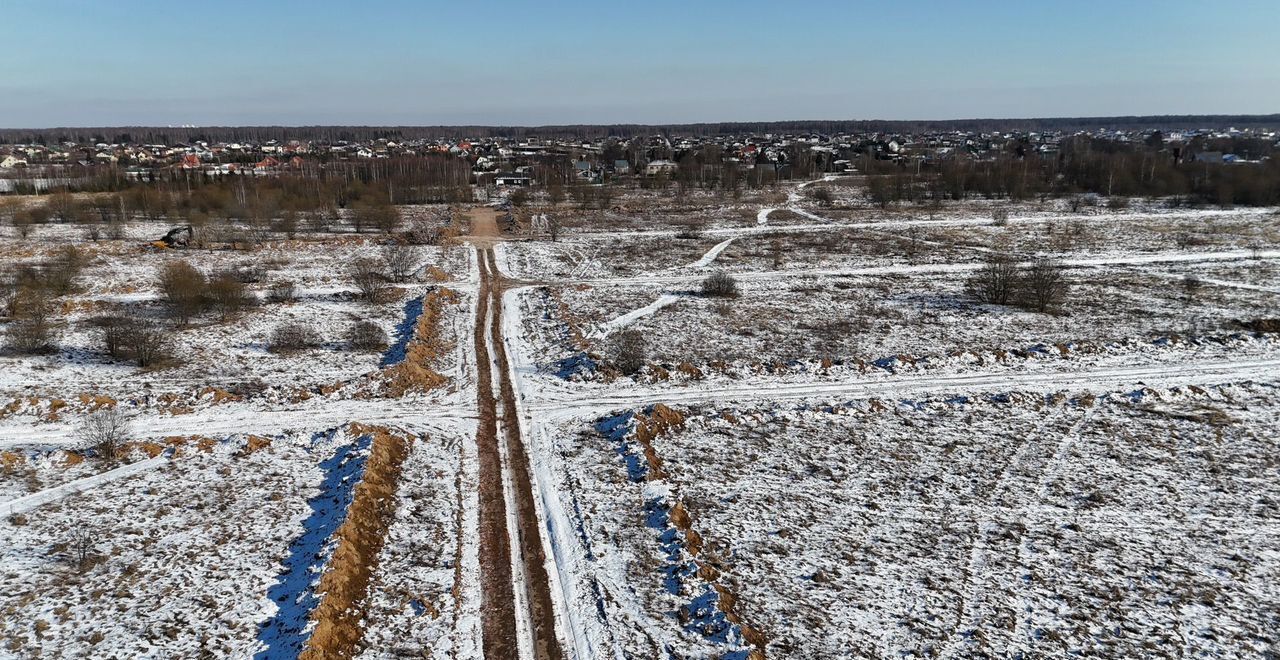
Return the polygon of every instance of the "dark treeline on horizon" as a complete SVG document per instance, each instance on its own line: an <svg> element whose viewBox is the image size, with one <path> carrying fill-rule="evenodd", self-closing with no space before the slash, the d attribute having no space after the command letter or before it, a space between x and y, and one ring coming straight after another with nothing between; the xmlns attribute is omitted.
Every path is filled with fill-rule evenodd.
<svg viewBox="0 0 1280 660"><path fill-rule="evenodd" d="M924 120L814 120L672 124L623 124L524 126L324 126L97 127L65 127L30 129L0 129L0 144L56 144L61 142L94 143L174 144L201 141L225 142L230 141L306 140L355 142L381 139L400 140L447 138L594 138L662 134L702 136L772 133L896 133L1025 131L1144 130L1280 128L1280 114L1261 115L1175 115L1060 118Z"/></svg>

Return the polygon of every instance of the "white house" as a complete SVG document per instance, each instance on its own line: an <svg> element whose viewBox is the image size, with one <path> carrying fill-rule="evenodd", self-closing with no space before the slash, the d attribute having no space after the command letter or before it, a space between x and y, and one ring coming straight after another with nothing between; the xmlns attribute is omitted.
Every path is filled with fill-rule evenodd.
<svg viewBox="0 0 1280 660"><path fill-rule="evenodd" d="M660 159L651 161L646 165L645 172L645 176L652 177L662 175L671 175L677 170L678 166L674 161L668 160Z"/></svg>

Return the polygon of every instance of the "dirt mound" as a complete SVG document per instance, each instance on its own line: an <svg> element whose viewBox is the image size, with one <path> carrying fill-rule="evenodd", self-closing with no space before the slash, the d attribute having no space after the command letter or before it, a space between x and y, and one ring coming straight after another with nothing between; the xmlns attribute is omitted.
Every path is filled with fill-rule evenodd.
<svg viewBox="0 0 1280 660"><path fill-rule="evenodd" d="M405 350L405 358L399 363L384 370L387 386L387 396L399 397L411 392L423 392L441 386L447 379L432 368L450 347L444 345L439 336L439 325L444 305L458 303L458 293L441 287L423 298L423 309L416 322L413 335Z"/></svg>
<svg viewBox="0 0 1280 660"><path fill-rule="evenodd" d="M395 434L385 428L351 424L351 433L372 435L373 442L362 481L357 485L345 519L335 534L339 542L316 590L323 598L312 615L316 627L299 659L312 660L353 657L359 652L363 631L363 602L389 527L392 523L397 505L396 493L403 463L408 455L413 438Z"/></svg>

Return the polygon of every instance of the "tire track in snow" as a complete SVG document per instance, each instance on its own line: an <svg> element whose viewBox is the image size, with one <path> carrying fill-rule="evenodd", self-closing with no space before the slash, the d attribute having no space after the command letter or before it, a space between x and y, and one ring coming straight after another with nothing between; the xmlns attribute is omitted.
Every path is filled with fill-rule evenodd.
<svg viewBox="0 0 1280 660"><path fill-rule="evenodd" d="M634 310L604 323L599 326L588 335L593 339L604 339L614 332L631 324L640 318L650 315L663 308L681 300L683 296L672 294L663 294L657 299L648 305Z"/></svg>
<svg viewBox="0 0 1280 660"><path fill-rule="evenodd" d="M976 271L986 266L982 261L928 264L899 264L853 268L804 269L734 273L736 280L761 281L806 277L844 277L909 274L958 274ZM1217 252L1183 252L1140 254L1120 256L1061 259L1058 264L1071 268L1088 268L1102 266L1136 266L1166 264L1189 264L1240 261L1258 259L1268 260L1280 259L1280 250L1265 251L1258 254L1243 249ZM679 284L697 282L699 275L667 275L576 280L562 280L559 284L582 284L594 286L610 285Z"/></svg>
<svg viewBox="0 0 1280 660"><path fill-rule="evenodd" d="M626 326L641 318L679 301L681 297L671 294L664 294L651 304L624 314L602 324L599 330L593 334L593 338L603 339L613 332ZM735 241L742 236L732 236L709 249L701 258L685 267L685 270L698 270L709 266ZM762 209L757 213L757 225L763 226L767 223L769 214L778 209L771 207ZM797 191L791 191L788 198L788 203L793 205L799 199ZM796 209L789 205L787 209L819 220L826 220ZM809 181L799 185L796 190L801 189L816 181ZM652 281L653 278L636 278ZM823 181L830 179L824 177Z"/></svg>
<svg viewBox="0 0 1280 660"><path fill-rule="evenodd" d="M730 385L718 384L713 387L692 387L682 390L639 388L620 394L551 397L531 405L531 409L549 416L566 417L595 414L658 403L683 404L817 399L881 398L908 393L943 392L998 392L1025 389L1052 391L1075 389L1097 390L1101 388L1137 384L1150 380L1173 384L1205 384L1253 379L1273 382L1280 369L1280 359L1255 359L1223 362L1193 362L1174 364L1156 364L1076 370L1056 370L1032 373L975 373L941 376L859 378L827 383L803 383Z"/></svg>
<svg viewBox="0 0 1280 660"><path fill-rule="evenodd" d="M552 596L540 515L528 454L521 433L520 414L504 337L503 306L503 279L492 247L479 254L482 285L483 323L477 323L475 334L479 379L482 433L477 436L489 470L481 473L481 485L490 491L488 530L483 523L481 529L493 550L482 565L491 571L492 579L487 581L486 603L511 610L511 621L502 621L506 636L496 627L485 626L486 657L500 658L531 657L540 660L556 660L565 656L556 630L556 604ZM503 585L511 590L503 603ZM492 359L479 359L482 353ZM501 547L507 552L496 552Z"/></svg>
<svg viewBox="0 0 1280 660"><path fill-rule="evenodd" d="M127 478L147 470L157 469L171 462L173 449L167 449L161 455L121 466L104 472L38 491L0 504L0 510L8 516L25 513L38 507L61 499L73 494L80 494L109 483Z"/></svg>

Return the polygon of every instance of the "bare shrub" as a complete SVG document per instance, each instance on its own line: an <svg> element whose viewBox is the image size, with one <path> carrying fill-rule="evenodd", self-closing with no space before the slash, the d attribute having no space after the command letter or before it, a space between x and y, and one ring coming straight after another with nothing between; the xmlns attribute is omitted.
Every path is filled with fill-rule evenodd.
<svg viewBox="0 0 1280 660"><path fill-rule="evenodd" d="M203 309L208 287L207 279L203 273L185 261L177 260L166 264L161 268L159 276L159 286L164 297L170 308L172 315L184 324Z"/></svg>
<svg viewBox="0 0 1280 660"><path fill-rule="evenodd" d="M1009 303L1012 298L1017 277L1017 265L1013 260L1002 254L992 253L985 264L970 278L967 284L967 289L972 296L981 302L988 304L1005 305Z"/></svg>
<svg viewBox="0 0 1280 660"><path fill-rule="evenodd" d="M279 281L270 286L267 293L267 301L278 304L295 302L297 298L296 289L296 285L291 281Z"/></svg>
<svg viewBox="0 0 1280 660"><path fill-rule="evenodd" d="M361 258L354 261L351 266L351 277L359 292L360 298L369 303L376 302L386 278L382 272L378 262L368 258Z"/></svg>
<svg viewBox="0 0 1280 660"><path fill-rule="evenodd" d="M385 233L391 233L399 223L399 213L395 206L384 200L374 200L360 203L354 210L352 217L355 230L360 234L367 228L379 230Z"/></svg>
<svg viewBox="0 0 1280 660"><path fill-rule="evenodd" d="M55 348L51 318L53 314L53 303L51 295L44 287L41 272L35 269L21 269L10 279L7 304L9 315L14 319L8 326L6 347L10 351L21 354L39 354L52 352Z"/></svg>
<svg viewBox="0 0 1280 660"><path fill-rule="evenodd" d="M346 338L352 349L364 351L382 351L388 346L388 335L379 325L370 321L359 321L354 323L347 329Z"/></svg>
<svg viewBox="0 0 1280 660"><path fill-rule="evenodd" d="M1109 210L1114 210L1118 211L1127 209L1130 205L1130 198L1123 196L1113 196L1108 198L1106 205Z"/></svg>
<svg viewBox="0 0 1280 660"><path fill-rule="evenodd" d="M675 221L679 228L674 235L675 238L683 240L694 240L702 238L702 224L697 218L688 218Z"/></svg>
<svg viewBox="0 0 1280 660"><path fill-rule="evenodd" d="M97 534L91 529L84 527L78 527L71 532L71 537L66 545L70 553L70 560L78 573L83 573L89 570L99 559Z"/></svg>
<svg viewBox="0 0 1280 660"><path fill-rule="evenodd" d="M1026 308L1042 313L1054 310L1065 300L1068 289L1063 267L1054 260L1047 258L1038 258L1025 268L1021 274L1019 290L1019 302Z"/></svg>
<svg viewBox="0 0 1280 660"><path fill-rule="evenodd" d="M1195 274L1188 274L1182 278L1181 283L1184 295L1184 304L1189 305L1195 302L1198 293L1202 287L1203 283Z"/></svg>
<svg viewBox="0 0 1280 660"><path fill-rule="evenodd" d="M128 346L127 339L130 326L135 322L131 318L120 315L107 315L90 319L89 323L100 331L104 353L114 358L124 358L128 356Z"/></svg>
<svg viewBox="0 0 1280 660"><path fill-rule="evenodd" d="M784 266L784 259L785 255L782 242L779 238L773 238L769 244L769 253L771 257L771 261L772 269L776 271L782 270Z"/></svg>
<svg viewBox="0 0 1280 660"><path fill-rule="evenodd" d="M7 335L7 348L12 352L20 354L30 355L50 353L56 350L55 342L51 325L45 315L20 318L9 324Z"/></svg>
<svg viewBox="0 0 1280 660"><path fill-rule="evenodd" d="M236 281L243 284L254 284L262 282L266 276L267 268L263 263L240 264L224 274L230 277Z"/></svg>
<svg viewBox="0 0 1280 660"><path fill-rule="evenodd" d="M271 225L272 231L278 233L282 233L289 239L295 238L300 224L297 212L290 210L285 210Z"/></svg>
<svg viewBox="0 0 1280 660"><path fill-rule="evenodd" d="M823 207L827 207L831 206L834 200L834 196L830 188L824 186L820 187L814 187L811 191L810 196Z"/></svg>
<svg viewBox="0 0 1280 660"><path fill-rule="evenodd" d="M208 285L209 298L213 306L219 313L221 320L225 321L249 305L251 300L244 283L238 280L235 274L224 272L213 278Z"/></svg>
<svg viewBox="0 0 1280 660"><path fill-rule="evenodd" d="M123 339L126 351L125 356L135 361L139 367L147 368L165 364L173 360L173 348L171 338L168 330L158 323L151 321L134 321L128 325Z"/></svg>
<svg viewBox="0 0 1280 660"><path fill-rule="evenodd" d="M76 283L89 261L88 255L81 249L75 246L65 246L59 250L52 260L46 264L42 270L43 286L54 296L61 296L75 291Z"/></svg>
<svg viewBox="0 0 1280 660"><path fill-rule="evenodd" d="M296 322L290 322L277 326L273 331L268 342L268 351L275 353L287 353L309 349L319 344L320 339L317 333L311 328Z"/></svg>
<svg viewBox="0 0 1280 660"><path fill-rule="evenodd" d="M129 419L123 410L117 407L98 410L85 416L76 432L76 437L87 447L94 449L99 459L112 463L118 459L123 445L129 438L131 431Z"/></svg>
<svg viewBox="0 0 1280 660"><path fill-rule="evenodd" d="M645 365L647 361L647 345L643 333L638 330L630 329L616 333L613 338L614 364L624 375L632 375L640 371Z"/></svg>
<svg viewBox="0 0 1280 660"><path fill-rule="evenodd" d="M443 232L439 227L433 226L427 222L420 220L414 222L410 229L403 234L404 239L411 245L427 245L432 246L440 244L443 239Z"/></svg>
<svg viewBox="0 0 1280 660"><path fill-rule="evenodd" d="M28 239L36 221L31 213L26 210L21 210L14 215L11 221L16 233L23 239Z"/></svg>
<svg viewBox="0 0 1280 660"><path fill-rule="evenodd" d="M995 226L1002 227L1007 226L1010 215L1009 208L1001 206L993 209L992 214L993 223Z"/></svg>
<svg viewBox="0 0 1280 660"><path fill-rule="evenodd" d="M715 297L735 297L739 295L738 285L736 279L724 271L717 271L703 280L701 287L701 291L704 296Z"/></svg>
<svg viewBox="0 0 1280 660"><path fill-rule="evenodd" d="M314 233L326 233L330 231L338 216L337 208L323 207L305 214L305 224L308 230Z"/></svg>
<svg viewBox="0 0 1280 660"><path fill-rule="evenodd" d="M417 270L420 261L417 248L407 245L394 244L383 247L382 257L388 276L397 283L407 282Z"/></svg>

